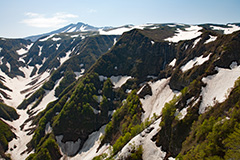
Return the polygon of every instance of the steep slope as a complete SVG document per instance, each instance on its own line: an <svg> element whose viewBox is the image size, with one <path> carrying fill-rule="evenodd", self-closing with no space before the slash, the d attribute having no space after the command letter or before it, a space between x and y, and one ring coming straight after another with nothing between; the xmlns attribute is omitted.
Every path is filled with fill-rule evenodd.
<svg viewBox="0 0 240 160"><path fill-rule="evenodd" d="M17 48L11 47L12 51L2 51L3 55L3 64L0 66L6 66L5 61L5 57L8 58L7 54L11 54L11 52L16 55L16 60L21 61L22 66L19 71L23 71L23 75L13 74L11 78L7 71L1 70L1 88L2 102L3 102L16 108L19 105L18 109L29 108L25 110L17 110L21 118L12 122L6 122L16 129L15 132L17 136L9 145L9 151L13 156L14 159L18 157L26 158L27 152L22 152L26 150L26 145L32 137L32 132L30 131L34 129L34 126L28 126L27 123L30 122L34 115L38 113L46 107L48 103L55 100L65 88L78 78L83 75L97 59L111 47L119 36L107 36L95 35L91 32L82 34L74 33L54 35L51 37L45 37L33 43L25 40L16 40L12 39L9 43L21 43ZM3 44L3 48L7 48L8 46ZM26 45L29 45L25 51ZM23 102L19 107L22 100ZM52 72L54 74L50 76Z"/></svg>
<svg viewBox="0 0 240 160"><path fill-rule="evenodd" d="M130 159L134 157L138 159L170 159L177 156L190 159L195 158L232 156L234 149L227 149L232 147L232 142L228 136L236 138L238 134L238 128L227 130L223 128L216 128L218 123L225 123L226 118L226 125L237 126L238 122L235 117L238 112L237 104L238 82L234 83L239 78L240 33L238 24L218 25L213 24L193 25L171 24L151 24L140 26L126 26L118 28L119 32L130 30L122 35L116 43L116 36L106 36L117 32L113 29L97 32L65 33L40 38L31 48L24 59L32 69L31 76L35 77L52 70L51 75L44 85L26 99L19 105L20 119L12 123L22 124L24 143L18 143L22 147L6 152L12 154L12 159L23 158L34 159L39 157L53 159L90 159L112 158L117 159ZM221 130L224 135L220 145L217 141L209 131ZM205 146L211 148L210 153L201 154L201 149ZM14 139L10 144L10 149L18 142ZM43 58L49 58L48 62L44 65ZM62 40L63 46L56 49ZM52 44L54 49L47 51ZM2 87L8 87L4 82ZM217 111L220 106L221 113ZM201 132L206 126L207 130ZM99 32L106 34L101 36ZM84 75L84 68L87 72ZM17 134L21 133L20 128Z"/></svg>

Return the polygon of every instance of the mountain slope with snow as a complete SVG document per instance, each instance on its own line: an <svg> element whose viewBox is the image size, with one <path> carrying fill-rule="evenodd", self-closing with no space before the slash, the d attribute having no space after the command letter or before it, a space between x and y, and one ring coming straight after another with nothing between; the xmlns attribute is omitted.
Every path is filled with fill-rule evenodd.
<svg viewBox="0 0 240 160"><path fill-rule="evenodd" d="M200 152L196 146L208 145L211 150L201 157L213 156L217 157L230 156L229 142L228 135L237 134L237 129L216 128L221 124L236 126L240 124L238 117L238 84L240 57L240 29L239 24L218 25L214 24L189 25L185 24L149 24L137 26L130 25L113 28L96 28L79 23L58 30L64 33L51 34L40 37L33 43L29 41L21 41L14 49L6 51L7 47L2 43L0 52L5 51L2 55L0 86L2 99L5 103L14 107L20 116L17 120L9 121L3 121L12 126L17 137L10 141L7 153L14 159L20 159L42 157L53 159L86 159L99 158L130 159L134 156L145 159L172 159L177 157L192 158ZM7 59L7 53L11 53L12 57L21 64L18 69L23 73L14 75L12 71L14 67ZM221 137L216 130L220 130L223 135L219 145L213 137ZM219 147L221 151L213 150L212 146ZM203 130L208 123L208 130ZM210 131L216 135L211 137ZM218 113L218 107L222 111ZM207 142L212 142L210 146Z"/></svg>

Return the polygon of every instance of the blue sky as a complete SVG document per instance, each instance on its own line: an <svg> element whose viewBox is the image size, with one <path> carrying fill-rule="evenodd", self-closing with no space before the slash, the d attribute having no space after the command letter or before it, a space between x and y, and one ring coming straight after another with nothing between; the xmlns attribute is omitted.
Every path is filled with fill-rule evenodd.
<svg viewBox="0 0 240 160"><path fill-rule="evenodd" d="M48 32L72 23L82 22L91 25L99 27L102 26L119 26L127 24L133 24L138 25L148 23L185 23L190 24L213 23L218 23L223 24L235 22L240 22L240 0L118 0L120 1L112 0L43 0L39 1L31 0L0 0L0 37L14 38L19 37L24 37Z"/></svg>

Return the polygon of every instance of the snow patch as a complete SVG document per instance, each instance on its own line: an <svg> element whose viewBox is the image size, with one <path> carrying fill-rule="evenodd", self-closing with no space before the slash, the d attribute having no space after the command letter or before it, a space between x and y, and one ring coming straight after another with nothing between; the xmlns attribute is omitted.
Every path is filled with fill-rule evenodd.
<svg viewBox="0 0 240 160"><path fill-rule="evenodd" d="M57 50L58 50L61 44L57 44L56 49Z"/></svg>
<svg viewBox="0 0 240 160"><path fill-rule="evenodd" d="M70 141L68 141L64 143L62 142L63 136L64 135L58 135L60 136L56 136L56 139L59 146L62 152L67 155L70 156L75 155L78 150L80 146L81 142L81 141L80 137L76 142Z"/></svg>
<svg viewBox="0 0 240 160"><path fill-rule="evenodd" d="M199 113L204 113L206 108L209 106L213 106L216 102L217 100L220 104L222 102L229 96L231 88L234 86L234 83L238 78L240 74L240 66L238 66L236 67L231 69L217 68L218 72L217 74L203 78L202 81L207 84L206 87L203 87L202 90L201 94L203 98L202 97L202 102L199 109Z"/></svg>
<svg viewBox="0 0 240 160"><path fill-rule="evenodd" d="M213 26L215 25L209 26L215 30L223 30L224 34L231 34L236 31L240 30L240 27L235 25L230 24L226 25L229 27L227 28L220 27L218 26Z"/></svg>
<svg viewBox="0 0 240 160"><path fill-rule="evenodd" d="M203 43L206 44L207 44L216 40L217 38L217 36L211 36L210 34L210 38Z"/></svg>
<svg viewBox="0 0 240 160"><path fill-rule="evenodd" d="M157 134L158 133L160 129L159 125L161 121L161 119L158 119L151 125L139 134L130 140L123 148L118 154L117 160L118 159L125 159L128 155L132 154L129 152L132 150L132 146L135 145L135 147L142 145L143 149L143 153L142 158L145 160L151 160L164 159L166 153L161 150L161 147L157 147L155 143L151 140L153 136ZM151 130L152 128L152 131L150 131ZM150 132L149 134L149 130Z"/></svg>
<svg viewBox="0 0 240 160"><path fill-rule="evenodd" d="M114 86L112 87L115 88L119 88L120 87L128 81L126 80L133 78L130 76L111 76L110 79Z"/></svg>
<svg viewBox="0 0 240 160"><path fill-rule="evenodd" d="M195 40L193 44L193 48L192 46L193 49L201 39L202 38L199 38Z"/></svg>
<svg viewBox="0 0 240 160"><path fill-rule="evenodd" d="M1 52L3 48L0 47L0 52Z"/></svg>
<svg viewBox="0 0 240 160"><path fill-rule="evenodd" d="M42 52L42 50L43 46L38 46L39 48L39 52L38 56L41 56Z"/></svg>
<svg viewBox="0 0 240 160"><path fill-rule="evenodd" d="M211 54L207 55L209 56L203 58L203 55L199 56L201 57L196 57L188 62L187 64L183 65L180 69L184 72L194 67L194 66L201 65L205 62L208 61Z"/></svg>
<svg viewBox="0 0 240 160"><path fill-rule="evenodd" d="M50 134L52 132L52 128L50 124L50 123L49 121L46 125L45 130L45 134Z"/></svg>
<svg viewBox="0 0 240 160"><path fill-rule="evenodd" d="M62 39L59 37L57 38L53 37L52 40L54 41L58 41Z"/></svg>
<svg viewBox="0 0 240 160"><path fill-rule="evenodd" d="M176 58L174 58L169 64L169 66L174 67L176 63Z"/></svg>
<svg viewBox="0 0 240 160"><path fill-rule="evenodd" d="M66 52L66 56L61 58L60 59L60 65L61 65L70 58L71 51L67 51L69 52Z"/></svg>
<svg viewBox="0 0 240 160"><path fill-rule="evenodd" d="M53 34L51 35L50 35L44 38L39 40L41 42L45 41L53 37L55 35Z"/></svg>
<svg viewBox="0 0 240 160"><path fill-rule="evenodd" d="M117 42L117 38L114 38L114 42L113 44L114 46Z"/></svg>
<svg viewBox="0 0 240 160"><path fill-rule="evenodd" d="M201 35L202 33L199 31L203 28L198 26L193 25L191 26L190 27L185 29L185 31L178 28L177 31L177 33L172 37L166 38L165 41L174 42L178 42L182 40L189 40L197 37Z"/></svg>
<svg viewBox="0 0 240 160"><path fill-rule="evenodd" d="M6 65L8 69L8 72L11 72L11 67L10 63L7 62Z"/></svg>
<svg viewBox="0 0 240 160"><path fill-rule="evenodd" d="M101 82L107 80L107 77L100 75L99 74L99 79Z"/></svg>
<svg viewBox="0 0 240 160"><path fill-rule="evenodd" d="M166 79L162 79L155 82L150 82L148 83L150 86L152 90L152 96L148 95L145 96L144 99L142 97L140 100L142 104L142 106L145 112L144 111L143 118L142 116L143 121L147 118L151 118L154 114L155 112L157 115L161 114L162 108L163 108L165 103L170 101L173 97L175 94L170 88L168 84L170 80L170 78ZM144 87L145 86L143 86L140 90Z"/></svg>

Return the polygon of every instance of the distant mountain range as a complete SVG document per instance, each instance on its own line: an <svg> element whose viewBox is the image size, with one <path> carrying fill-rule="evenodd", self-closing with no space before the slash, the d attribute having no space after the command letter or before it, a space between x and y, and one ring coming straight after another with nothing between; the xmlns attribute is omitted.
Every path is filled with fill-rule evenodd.
<svg viewBox="0 0 240 160"><path fill-rule="evenodd" d="M82 159L86 160L109 159L141 159L145 160L178 159L240 159L239 151L240 109L240 23L230 23L225 25L215 24L201 24L197 25L170 23L162 24L127 25L116 27L95 27L82 23L70 24L70 25L49 33L28 37L24 39L12 39L0 38L0 159L54 159Z"/></svg>

